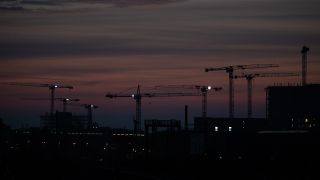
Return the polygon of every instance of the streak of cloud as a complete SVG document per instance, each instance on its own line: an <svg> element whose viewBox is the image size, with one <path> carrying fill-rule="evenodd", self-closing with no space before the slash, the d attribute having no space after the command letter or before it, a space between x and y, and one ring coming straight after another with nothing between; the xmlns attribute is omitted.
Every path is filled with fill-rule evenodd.
<svg viewBox="0 0 320 180"><path fill-rule="evenodd" d="M11 10L18 11L16 10L32 11L37 10L37 11L41 10L50 11L71 11L87 9L99 9L112 6L117 7L145 6L146 5L163 5L171 3L181 2L186 0L0 0L0 10Z"/></svg>
<svg viewBox="0 0 320 180"><path fill-rule="evenodd" d="M231 53L242 55L250 53L253 57L258 57L260 52L265 52L264 55L278 56L304 43L314 47L318 46L320 27L319 23L320 13L313 10L318 3L312 0L302 4L299 0L295 0L286 7L283 7L282 3L276 2L262 1L258 3L246 0L237 2L231 1L221 2L201 0L203 1L189 1L184 3L162 7L134 8L119 9L112 7L103 7L104 11L88 12L47 14L43 13L4 14L0 19L0 25L4 28L0 29L0 46L1 50L0 59L11 59L25 57L45 57L75 55L140 55L147 54L151 55L158 54L204 54L227 55ZM284 14L280 7L289 9ZM300 7L300 11L295 10Z"/></svg>

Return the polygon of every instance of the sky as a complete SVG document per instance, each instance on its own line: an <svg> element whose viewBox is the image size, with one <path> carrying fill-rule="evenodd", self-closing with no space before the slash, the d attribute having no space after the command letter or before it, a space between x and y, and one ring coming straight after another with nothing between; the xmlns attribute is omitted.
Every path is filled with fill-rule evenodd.
<svg viewBox="0 0 320 180"><path fill-rule="evenodd" d="M104 126L120 128L133 128L132 118L135 113L135 101L130 98L107 99L104 94L122 92L130 88L136 88L139 83L142 87L142 91L147 92L148 87L160 85L208 85L222 87L222 91L209 93L208 102L208 116L217 117L228 117L228 78L226 72L220 71L204 73L204 68L244 64L277 64L281 67L246 71L237 71L236 73L272 72L277 73L288 72L301 73L301 48L304 44L310 48L308 56L308 83L320 83L319 63L320 51L320 2L316 0L89 0L0 0L0 82L57 83L74 86L74 90L60 89L56 90L56 97L79 98L81 103L91 103L99 106L94 113L94 120ZM40 116L49 111L49 92L47 88L1 85L0 93L0 117L13 128L24 127L40 126ZM184 119L184 106L189 105L190 118L201 115L201 97L185 97L171 98L146 98L142 100L142 119ZM265 117L265 87L276 84L299 84L302 77L282 77L280 78L258 78L254 79L253 104L253 117ZM246 117L246 81L238 78L235 82L235 117ZM72 106L67 109L78 115L86 115L86 110L80 107ZM56 101L56 110L61 110L61 103ZM28 98L42 98L45 100L28 100Z"/></svg>

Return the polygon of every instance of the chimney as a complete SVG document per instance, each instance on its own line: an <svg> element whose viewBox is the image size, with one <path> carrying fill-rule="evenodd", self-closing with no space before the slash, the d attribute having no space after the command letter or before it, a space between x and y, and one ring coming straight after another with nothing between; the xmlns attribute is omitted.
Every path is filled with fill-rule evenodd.
<svg viewBox="0 0 320 180"><path fill-rule="evenodd" d="M189 106L185 105L185 127L184 125L186 132L188 129L188 107Z"/></svg>

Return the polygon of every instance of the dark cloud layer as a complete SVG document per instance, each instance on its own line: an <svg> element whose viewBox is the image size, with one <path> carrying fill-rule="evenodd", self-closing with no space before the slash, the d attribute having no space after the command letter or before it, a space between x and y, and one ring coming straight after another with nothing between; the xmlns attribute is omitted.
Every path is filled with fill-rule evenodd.
<svg viewBox="0 0 320 180"><path fill-rule="evenodd" d="M186 0L1 0L0 3L0 11L3 10L36 10L61 10L65 6L77 4L78 6L74 9L82 9L91 4L109 4L113 5L117 7L140 6L145 5L161 5L165 4L179 2L184 1ZM55 7L53 9L49 6L51 6Z"/></svg>
<svg viewBox="0 0 320 180"><path fill-rule="evenodd" d="M147 55L158 54L199 54L199 53L220 55L232 53L246 54L249 50L252 55L263 51L266 56L270 53L278 54L276 50L281 49L282 54L286 49L298 46L306 42L315 46L319 46L320 36L316 33L302 33L299 31L273 30L258 30L248 28L243 30L239 29L235 31L232 29L206 31L204 29L202 33L183 31L180 32L174 29L165 31L144 31L144 37L140 37L139 32L134 32L128 35L124 34L118 37L107 36L87 37L74 37L70 38L58 37L55 39L45 38L34 37L34 39L26 37L17 38L13 37L2 37L0 43L0 59L14 58L43 57L74 55L138 55L143 54Z"/></svg>
<svg viewBox="0 0 320 180"><path fill-rule="evenodd" d="M239 54L256 54L263 51L266 56L272 54L278 55L289 49L306 43L315 46L319 46L320 13L314 9L320 4L316 1L310 0L306 1L294 0L290 3L286 0L279 2L262 0L258 2L248 0L238 1L230 0L223 2L205 0L197 1L191 0L186 3L157 7L148 7L140 9L130 8L121 9L105 6L103 11L92 12L62 13L58 14L42 13L6 14L0 18L0 26L4 28L0 29L0 59L60 56L71 55L112 55L195 54L204 53L224 55L232 53ZM119 1L97 0L96 2L112 3L139 4L166 2L176 2L169 0L131 0ZM21 1L27 4L49 3L53 1L34 1ZM68 2L64 0L54 2L58 4ZM89 3L88 0L71 2Z"/></svg>

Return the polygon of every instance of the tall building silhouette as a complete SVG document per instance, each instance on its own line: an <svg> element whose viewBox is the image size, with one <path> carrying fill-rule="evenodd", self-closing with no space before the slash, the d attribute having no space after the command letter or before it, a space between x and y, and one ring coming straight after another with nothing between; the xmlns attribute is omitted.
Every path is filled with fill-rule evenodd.
<svg viewBox="0 0 320 180"><path fill-rule="evenodd" d="M320 84L312 84L304 86L271 86L266 88L267 116L268 121L272 128L279 129L315 129L319 128L320 124L320 109L319 111L320 103Z"/></svg>

